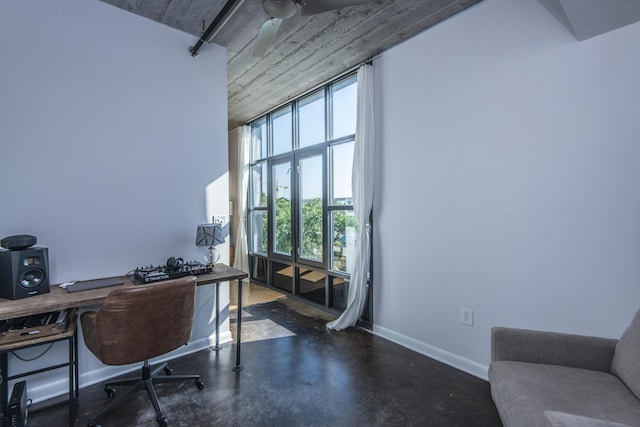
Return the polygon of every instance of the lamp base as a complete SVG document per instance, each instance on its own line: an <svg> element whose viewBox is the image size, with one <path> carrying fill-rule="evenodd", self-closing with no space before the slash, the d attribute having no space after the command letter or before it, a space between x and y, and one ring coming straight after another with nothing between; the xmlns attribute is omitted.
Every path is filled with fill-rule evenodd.
<svg viewBox="0 0 640 427"><path fill-rule="evenodd" d="M209 253L208 262L209 266L213 269L218 261L220 257L220 253L212 246L210 246L209 249Z"/></svg>

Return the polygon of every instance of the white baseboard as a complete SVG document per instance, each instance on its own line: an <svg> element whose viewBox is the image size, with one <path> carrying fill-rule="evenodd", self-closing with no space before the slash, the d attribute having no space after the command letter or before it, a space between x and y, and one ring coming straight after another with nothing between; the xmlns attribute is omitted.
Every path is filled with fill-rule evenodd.
<svg viewBox="0 0 640 427"><path fill-rule="evenodd" d="M376 335L431 358L482 379L488 382L488 366L483 365L430 345L416 340L383 327L374 325L373 333Z"/></svg>

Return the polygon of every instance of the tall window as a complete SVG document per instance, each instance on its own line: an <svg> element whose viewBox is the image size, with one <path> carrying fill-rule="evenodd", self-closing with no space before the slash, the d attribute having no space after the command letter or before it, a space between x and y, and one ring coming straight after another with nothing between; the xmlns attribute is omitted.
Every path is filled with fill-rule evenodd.
<svg viewBox="0 0 640 427"><path fill-rule="evenodd" d="M336 311L344 310L348 292L350 267L353 259L354 238L358 225L353 213L351 179L357 108L357 82L355 72L303 96L251 122L252 141L250 156L250 175L249 220L251 278Z"/></svg>

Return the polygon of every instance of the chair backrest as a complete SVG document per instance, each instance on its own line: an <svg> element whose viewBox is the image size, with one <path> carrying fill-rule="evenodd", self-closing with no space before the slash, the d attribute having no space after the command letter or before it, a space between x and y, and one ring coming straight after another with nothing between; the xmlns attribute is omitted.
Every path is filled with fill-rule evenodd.
<svg viewBox="0 0 640 427"><path fill-rule="evenodd" d="M94 329L96 343L99 348L99 354L96 354L103 363L111 365L120 365L143 361L168 352L186 344L191 335L196 285L197 280L193 275L183 278L150 284L117 289L110 292L105 301L95 315Z"/></svg>

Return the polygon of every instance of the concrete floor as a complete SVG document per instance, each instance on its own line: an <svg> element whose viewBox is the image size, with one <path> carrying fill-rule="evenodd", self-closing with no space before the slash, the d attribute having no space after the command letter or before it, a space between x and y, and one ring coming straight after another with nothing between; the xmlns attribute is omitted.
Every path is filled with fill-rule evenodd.
<svg viewBox="0 0 640 427"><path fill-rule="evenodd" d="M502 426L490 394L489 383L363 331L353 329L339 332L325 330L325 322L332 317L325 313L290 299L285 299L246 307L243 311L242 373L234 373L231 368L235 365L235 345L227 345L218 353L208 350L175 360L171 365L175 374L199 373L207 386L200 392L193 383L159 385L157 391L170 426L484 426ZM140 391L123 407L101 419L101 426L156 426L155 414L145 392ZM77 425L86 426L89 416L108 401L101 385L81 389ZM68 425L66 406L62 405L30 414L31 427Z"/></svg>

